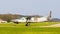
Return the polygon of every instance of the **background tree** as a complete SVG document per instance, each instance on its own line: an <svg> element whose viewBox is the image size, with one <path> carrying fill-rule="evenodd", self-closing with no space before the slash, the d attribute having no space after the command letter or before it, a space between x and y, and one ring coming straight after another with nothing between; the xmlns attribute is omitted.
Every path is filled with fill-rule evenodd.
<svg viewBox="0 0 60 34"><path fill-rule="evenodd" d="M0 18L4 20L9 22L14 19L17 19L24 16L24 15L12 14L0 14Z"/></svg>

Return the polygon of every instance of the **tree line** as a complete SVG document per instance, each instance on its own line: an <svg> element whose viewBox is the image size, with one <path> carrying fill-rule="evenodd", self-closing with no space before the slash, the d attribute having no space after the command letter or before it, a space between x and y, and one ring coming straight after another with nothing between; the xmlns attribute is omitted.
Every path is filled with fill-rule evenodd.
<svg viewBox="0 0 60 34"><path fill-rule="evenodd" d="M13 14L0 14L0 17L1 19L9 22L13 19L17 19L21 17L23 17L23 15Z"/></svg>

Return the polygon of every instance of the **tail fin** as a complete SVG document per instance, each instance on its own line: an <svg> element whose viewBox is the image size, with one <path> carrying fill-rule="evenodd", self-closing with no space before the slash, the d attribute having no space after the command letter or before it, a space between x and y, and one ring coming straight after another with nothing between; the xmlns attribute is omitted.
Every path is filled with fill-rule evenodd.
<svg viewBox="0 0 60 34"><path fill-rule="evenodd" d="M47 21L51 21L51 19L52 15L51 17L52 11L49 11L47 19L49 20Z"/></svg>
<svg viewBox="0 0 60 34"><path fill-rule="evenodd" d="M49 11L48 16L48 18L51 18L52 11Z"/></svg>

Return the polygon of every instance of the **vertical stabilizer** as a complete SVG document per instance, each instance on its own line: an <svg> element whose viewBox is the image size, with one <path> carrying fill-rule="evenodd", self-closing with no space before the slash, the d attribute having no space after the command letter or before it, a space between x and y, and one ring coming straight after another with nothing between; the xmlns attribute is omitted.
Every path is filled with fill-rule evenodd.
<svg viewBox="0 0 60 34"><path fill-rule="evenodd" d="M47 21L51 21L51 19L52 15L51 17L52 11L49 11L47 19L49 20Z"/></svg>
<svg viewBox="0 0 60 34"><path fill-rule="evenodd" d="M52 12L50 11L49 10L48 17L51 18L51 16Z"/></svg>

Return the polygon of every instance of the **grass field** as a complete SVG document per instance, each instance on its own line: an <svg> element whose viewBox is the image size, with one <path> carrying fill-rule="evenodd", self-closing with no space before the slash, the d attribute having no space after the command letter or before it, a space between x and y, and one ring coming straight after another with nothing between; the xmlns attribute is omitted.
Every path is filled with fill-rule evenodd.
<svg viewBox="0 0 60 34"><path fill-rule="evenodd" d="M48 28L44 27L33 27L36 26L45 26L55 24L59 23L57 22L44 22L40 23L31 23L30 26L25 26L26 23L15 24L17 25L15 27L14 24L11 23L9 24L10 23L6 24L7 23L3 24L0 24L0 34L60 34L60 27L55 28L57 27L46 27Z"/></svg>

